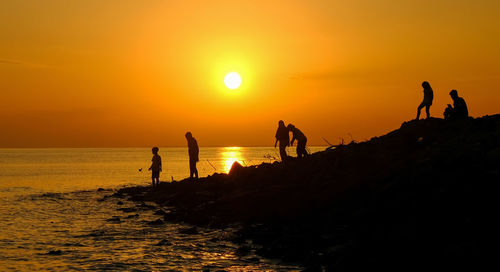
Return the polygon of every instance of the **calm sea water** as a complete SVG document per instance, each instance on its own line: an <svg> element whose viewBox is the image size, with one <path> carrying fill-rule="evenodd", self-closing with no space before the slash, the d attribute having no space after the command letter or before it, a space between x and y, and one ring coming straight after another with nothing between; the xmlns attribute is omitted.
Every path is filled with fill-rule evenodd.
<svg viewBox="0 0 500 272"><path fill-rule="evenodd" d="M69 149L0 149L0 271L29 271L33 270L54 271L110 270L129 271L187 271L208 269L214 271L221 269L229 271L286 271L299 269L276 261L263 259L253 253L243 256L236 255L237 246L226 240L235 229L217 230L199 229L199 234L191 235L182 234L182 229L188 226L170 223L160 226L152 226L147 223L162 217L154 214L155 209L145 209L125 200L123 205L118 205L116 198L105 198L117 188L129 185L149 185L151 181L148 170L152 154L149 148L79 148ZM217 172L227 172L234 161L238 161L243 165L250 165L273 161L280 156L274 148L262 147L223 147L219 148L200 148L199 176L204 176ZM162 181L181 180L189 175L187 148L160 148L163 164ZM310 152L320 151L323 147L311 147ZM132 208L131 212L124 212L119 208ZM104 191L96 190L104 187Z"/></svg>

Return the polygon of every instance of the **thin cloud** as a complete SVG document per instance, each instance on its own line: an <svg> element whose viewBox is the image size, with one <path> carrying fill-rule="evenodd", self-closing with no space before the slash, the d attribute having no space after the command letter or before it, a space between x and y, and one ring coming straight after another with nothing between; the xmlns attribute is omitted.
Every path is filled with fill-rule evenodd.
<svg viewBox="0 0 500 272"><path fill-rule="evenodd" d="M8 64L19 65L23 64L22 62L14 60L4 59L0 59L0 64Z"/></svg>
<svg viewBox="0 0 500 272"><path fill-rule="evenodd" d="M17 65L32 68L46 68L50 67L48 65L33 63L23 61L19 60L9 59L1 59L0 57L0 65Z"/></svg>
<svg viewBox="0 0 500 272"><path fill-rule="evenodd" d="M288 80L303 80L322 81L335 80L340 79L365 77L371 75L376 74L376 71L373 71L365 69L351 70L353 69L344 69L346 70L330 71L321 72L305 73L297 73L288 75Z"/></svg>
<svg viewBox="0 0 500 272"><path fill-rule="evenodd" d="M326 72L324 73L304 73L294 74L289 77L289 79L294 80L327 80L336 78L340 77L338 73Z"/></svg>

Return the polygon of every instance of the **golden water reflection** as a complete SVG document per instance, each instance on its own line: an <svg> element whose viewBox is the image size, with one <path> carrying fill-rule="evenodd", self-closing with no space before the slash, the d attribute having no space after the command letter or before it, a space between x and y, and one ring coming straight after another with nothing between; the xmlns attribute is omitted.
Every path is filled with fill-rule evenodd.
<svg viewBox="0 0 500 272"><path fill-rule="evenodd" d="M221 153L220 154L223 168L225 173L228 173L231 168L232 164L237 160L240 164L245 165L245 159L243 156L242 151L242 147L224 147Z"/></svg>

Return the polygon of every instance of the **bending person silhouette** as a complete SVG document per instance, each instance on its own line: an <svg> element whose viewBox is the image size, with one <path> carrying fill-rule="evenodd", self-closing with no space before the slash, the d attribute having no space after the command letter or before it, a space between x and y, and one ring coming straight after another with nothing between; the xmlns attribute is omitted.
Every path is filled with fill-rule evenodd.
<svg viewBox="0 0 500 272"><path fill-rule="evenodd" d="M465 100L461 97L458 96L458 92L455 90L453 90L449 93L453 101L453 108L449 103L445 110L444 115L445 119L452 120L460 120L467 119L468 117L468 109Z"/></svg>
<svg viewBox="0 0 500 272"><path fill-rule="evenodd" d="M199 148L196 139L192 136L191 132L187 132L185 135L188 145L189 162L190 170L190 179L194 179L193 178L194 175L197 180L198 178L198 171L196 167L196 165L199 160Z"/></svg>
<svg viewBox="0 0 500 272"><path fill-rule="evenodd" d="M289 124L287 128L291 131L293 136L291 142L291 146L293 146L294 141L297 140L297 146L296 150L298 158L306 157L308 154L306 148L307 139L305 135L297 128L292 124Z"/></svg>
<svg viewBox="0 0 500 272"><path fill-rule="evenodd" d="M152 187L158 186L159 184L159 179L160 173L162 170L162 164L161 157L162 156L158 155L159 148L157 147L153 147L152 150L153 155L152 159L152 163L149 169L147 170L152 171ZM156 180L156 185L155 183Z"/></svg>
<svg viewBox="0 0 500 272"><path fill-rule="evenodd" d="M278 124L278 128L275 137L276 139L274 147L276 148L278 141L279 143L279 151L282 162L286 161L288 157L286 151L286 147L289 146L290 142L289 137L289 131L285 125L284 121L280 120Z"/></svg>
<svg viewBox="0 0 500 272"><path fill-rule="evenodd" d="M430 108L432 104L433 100L433 91L430 85L426 80L422 84L424 96L422 103L418 106L416 120L419 120L420 116L421 110L424 106L426 108L426 112L427 118L430 118Z"/></svg>

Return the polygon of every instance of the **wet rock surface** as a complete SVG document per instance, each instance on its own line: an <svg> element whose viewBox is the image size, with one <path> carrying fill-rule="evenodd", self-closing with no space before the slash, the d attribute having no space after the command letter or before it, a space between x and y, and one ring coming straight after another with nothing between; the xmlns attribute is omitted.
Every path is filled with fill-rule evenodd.
<svg viewBox="0 0 500 272"><path fill-rule="evenodd" d="M247 167L236 165L229 175L215 174L194 182L188 180L162 184L153 190L148 187L133 187L120 189L115 195L139 202L148 201L170 209L163 215L166 222L183 222L204 227L221 228L236 223L242 226L234 240L242 244L251 242L252 247L242 246L238 254L245 255L253 248L262 256L303 264L311 271L334 269L340 271L381 268L388 270L403 270L424 269L429 267L450 269L468 266L475 267L484 262L488 240L493 234L492 227L496 204L495 187L499 179L500 145L500 115L450 122L434 118L403 123L400 129L362 143L353 143L313 154L305 159Z"/></svg>

